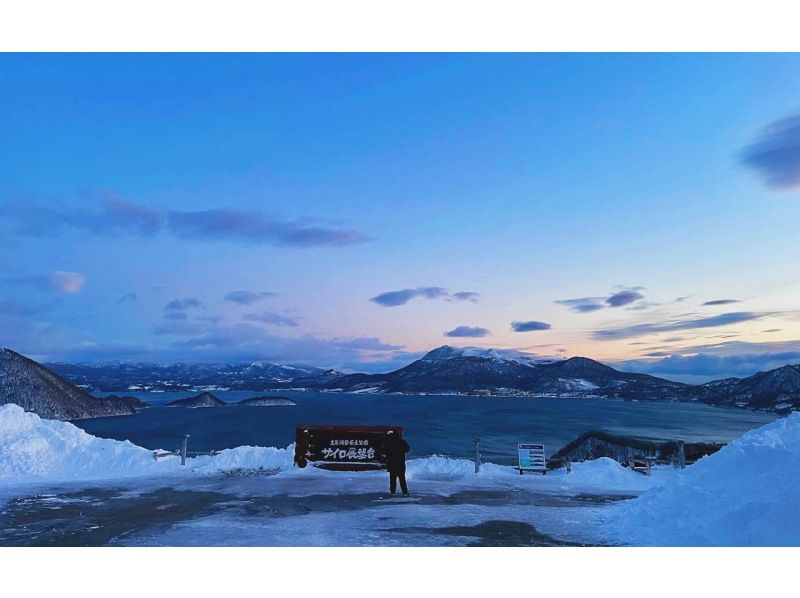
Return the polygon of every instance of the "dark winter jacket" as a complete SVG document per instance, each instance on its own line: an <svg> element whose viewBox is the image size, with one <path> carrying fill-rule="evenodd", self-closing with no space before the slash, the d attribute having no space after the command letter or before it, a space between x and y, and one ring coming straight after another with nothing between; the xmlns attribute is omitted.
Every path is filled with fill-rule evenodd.
<svg viewBox="0 0 800 598"><path fill-rule="evenodd" d="M390 470L404 467L405 463L405 457L410 448L407 442L402 438L396 435L390 435L387 439L386 446L387 466Z"/></svg>

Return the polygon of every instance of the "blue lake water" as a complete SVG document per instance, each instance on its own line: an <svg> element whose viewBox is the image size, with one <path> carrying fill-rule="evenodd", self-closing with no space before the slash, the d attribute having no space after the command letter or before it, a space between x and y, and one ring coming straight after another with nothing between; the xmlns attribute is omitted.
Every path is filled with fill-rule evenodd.
<svg viewBox="0 0 800 598"><path fill-rule="evenodd" d="M178 447L182 434L190 434L189 451L208 451L250 445L284 447L293 442L296 426L318 424L401 425L412 448L410 457L438 454L460 457L472 457L473 438L480 437L483 459L498 463L512 463L516 458L516 443L543 442L549 455L582 433L591 430L662 440L681 439L688 441L730 441L746 431L774 420L774 415L743 410L716 408L694 403L629 402L600 399L545 399L510 397L420 396L378 395L301 392L279 393L297 402L297 406L271 407L167 408L164 403L197 393L127 393L147 401L152 406L135 415L75 421L76 425L96 436L126 440L150 449ZM254 396L256 392L214 392L223 400L232 402Z"/></svg>

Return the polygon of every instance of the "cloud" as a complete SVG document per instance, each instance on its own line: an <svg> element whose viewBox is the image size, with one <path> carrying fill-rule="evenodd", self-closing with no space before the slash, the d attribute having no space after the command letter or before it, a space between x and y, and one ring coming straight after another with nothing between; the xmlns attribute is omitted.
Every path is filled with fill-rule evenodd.
<svg viewBox="0 0 800 598"><path fill-rule="evenodd" d="M87 279L80 273L65 271L54 271L47 275L42 275L26 276L6 279L12 284L25 285L43 291L54 291L60 293L76 293L81 291Z"/></svg>
<svg viewBox="0 0 800 598"><path fill-rule="evenodd" d="M265 311L265 312L246 314L243 318L244 320L269 324L277 326L294 327L299 326L299 321L295 318L288 317L272 312Z"/></svg>
<svg viewBox="0 0 800 598"><path fill-rule="evenodd" d="M209 324L201 321L189 321L187 317L177 318L167 318L163 321L154 325L152 330L153 334L160 335L166 335L189 336L205 333L209 331Z"/></svg>
<svg viewBox="0 0 800 598"><path fill-rule="evenodd" d="M485 337L491 333L488 329L481 327L459 326L451 330L444 332L443 335L447 337L467 337L474 338Z"/></svg>
<svg viewBox="0 0 800 598"><path fill-rule="evenodd" d="M568 307L572 311L580 313L588 313L599 310L604 308L604 298L600 297L583 297L580 298L557 300L554 303Z"/></svg>
<svg viewBox="0 0 800 598"><path fill-rule="evenodd" d="M732 299L719 299L717 300L706 301L700 305L705 306L714 306L731 304L740 302L740 300Z"/></svg>
<svg viewBox="0 0 800 598"><path fill-rule="evenodd" d="M391 307L403 305L415 298L434 299L444 299L452 301L464 301L477 302L479 295L478 293L467 291L458 292L451 294L444 288L431 286L433 287L420 287L412 289L403 289L395 291L388 291L371 298L370 301L384 307Z"/></svg>
<svg viewBox="0 0 800 598"><path fill-rule="evenodd" d="M634 360L613 364L618 368L627 371L644 373L692 383L700 383L711 380L732 377L747 377L759 372L777 368L789 364L800 364L800 341L786 342L783 347L772 347L768 344L748 343L727 343L723 346L688 355L676 354L669 354L665 356L652 354L659 359ZM733 350L742 352L729 353Z"/></svg>
<svg viewBox="0 0 800 598"><path fill-rule="evenodd" d="M640 324L624 327L610 329L598 330L593 333L594 338L600 340L615 340L657 333L681 330L685 330L723 326L761 319L772 314L766 313L740 312L730 312L714 316L671 321L667 322L647 324Z"/></svg>
<svg viewBox="0 0 800 598"><path fill-rule="evenodd" d="M61 271L54 271L49 275L48 280L51 286L56 292L65 293L76 293L81 291L87 279L81 274L75 272Z"/></svg>
<svg viewBox="0 0 800 598"><path fill-rule="evenodd" d="M133 203L106 193L88 206L54 202L26 201L7 201L0 205L0 219L10 223L17 234L26 236L53 237L67 231L100 236L121 236L150 237L161 232L166 232L178 238L205 241L225 240L252 243L299 247L330 246L344 246L364 243L371 239L356 230L327 225L311 220L283 220L267 216L261 212L224 208L196 211L157 210Z"/></svg>
<svg viewBox="0 0 800 598"><path fill-rule="evenodd" d="M616 292L606 298L605 303L611 307L618 307L628 305L644 298L644 296L635 289L629 289Z"/></svg>
<svg viewBox="0 0 800 598"><path fill-rule="evenodd" d="M136 301L138 297L136 293L131 292L124 295L119 299L116 302L117 305L121 305L127 302L132 302Z"/></svg>
<svg viewBox="0 0 800 598"><path fill-rule="evenodd" d="M163 309L166 311L182 311L188 309L202 308L203 304L199 299L193 298L186 298L184 299L175 299L166 304Z"/></svg>
<svg viewBox="0 0 800 598"><path fill-rule="evenodd" d="M184 239L217 240L230 240L243 242L301 247L324 246L343 246L363 243L369 240L366 236L353 230L316 225L303 221L282 221L268 218L262 213L226 208L201 211L169 211L167 218L167 227L176 237Z"/></svg>
<svg viewBox="0 0 800 598"><path fill-rule="evenodd" d="M187 320L188 316L184 311L169 311L162 316L166 320Z"/></svg>
<svg viewBox="0 0 800 598"><path fill-rule="evenodd" d="M241 290L237 291L231 291L225 295L224 300L236 303L242 305L251 305L262 300L276 296L277 293L264 291L260 292L256 292L247 290Z"/></svg>
<svg viewBox="0 0 800 598"><path fill-rule="evenodd" d="M42 308L12 300L4 299L0 299L0 316L9 316L26 317L34 315L41 312Z"/></svg>
<svg viewBox="0 0 800 598"><path fill-rule="evenodd" d="M590 313L608 307L613 308L620 307L632 304L643 299L644 295L640 293L643 287L632 287L615 291L604 297L583 297L570 299L556 300L555 303L567 307L572 311L579 313Z"/></svg>
<svg viewBox="0 0 800 598"><path fill-rule="evenodd" d="M743 151L742 160L745 165L759 172L768 186L777 189L790 189L800 186L800 115L776 121L767 126L760 137Z"/></svg>
<svg viewBox="0 0 800 598"><path fill-rule="evenodd" d="M457 300L469 301L477 304L480 295L476 292L463 291L459 292L453 293L452 297Z"/></svg>
<svg viewBox="0 0 800 598"><path fill-rule="evenodd" d="M161 212L129 202L111 195L105 195L94 202L90 207L61 203L48 203L33 201L13 201L0 205L0 218L14 224L16 234L31 236L50 237L70 229L77 232L101 236L115 236L126 234L143 237L152 236L160 230L165 217Z"/></svg>
<svg viewBox="0 0 800 598"><path fill-rule="evenodd" d="M511 329L516 332L524 332L548 330L551 329L551 325L548 323L537 321L515 321L511 323Z"/></svg>
<svg viewBox="0 0 800 598"><path fill-rule="evenodd" d="M338 347L363 351L394 351L403 349L403 345L396 345L384 343L378 337L355 337L346 339L332 339L332 344Z"/></svg>

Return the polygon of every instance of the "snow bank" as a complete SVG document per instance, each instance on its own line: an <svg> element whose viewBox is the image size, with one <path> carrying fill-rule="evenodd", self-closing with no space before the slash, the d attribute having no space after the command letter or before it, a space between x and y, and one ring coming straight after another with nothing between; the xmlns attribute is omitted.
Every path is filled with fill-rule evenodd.
<svg viewBox="0 0 800 598"><path fill-rule="evenodd" d="M293 446L284 449L246 446L222 451L214 456L201 456L188 459L186 467L181 467L178 458L170 457L155 461L151 451L126 441L98 438L67 422L43 419L13 404L0 405L0 481L4 484L109 479L167 474L176 475L194 472L211 473L243 469L277 471L292 468Z"/></svg>
<svg viewBox="0 0 800 598"><path fill-rule="evenodd" d="M407 478L412 479L439 480L458 479L463 477L468 474L474 474L474 462L464 459L457 459L449 458L439 455L435 455L421 459L412 459L407 462Z"/></svg>
<svg viewBox="0 0 800 598"><path fill-rule="evenodd" d="M575 463L572 466L572 472L568 475L570 484L578 484L582 486L610 490L617 490L638 491L648 489L660 481L660 476L656 475L649 477L625 467L610 458L602 457L595 460Z"/></svg>
<svg viewBox="0 0 800 598"><path fill-rule="evenodd" d="M800 412L787 417L750 431L715 454L704 458L661 487L646 492L639 498L617 505L609 521L613 537L620 542L639 545L686 546L800 546Z"/></svg>

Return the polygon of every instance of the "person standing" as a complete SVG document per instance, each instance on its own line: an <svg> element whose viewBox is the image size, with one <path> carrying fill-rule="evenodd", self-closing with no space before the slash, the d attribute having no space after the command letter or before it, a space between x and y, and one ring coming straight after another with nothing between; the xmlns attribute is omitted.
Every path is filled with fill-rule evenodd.
<svg viewBox="0 0 800 598"><path fill-rule="evenodd" d="M398 434L390 430L387 434L386 448L387 466L390 478L390 491L393 496L396 492L397 483L399 479L400 486L403 496L409 496L405 473L406 467L405 463L406 455L410 448L407 442Z"/></svg>

